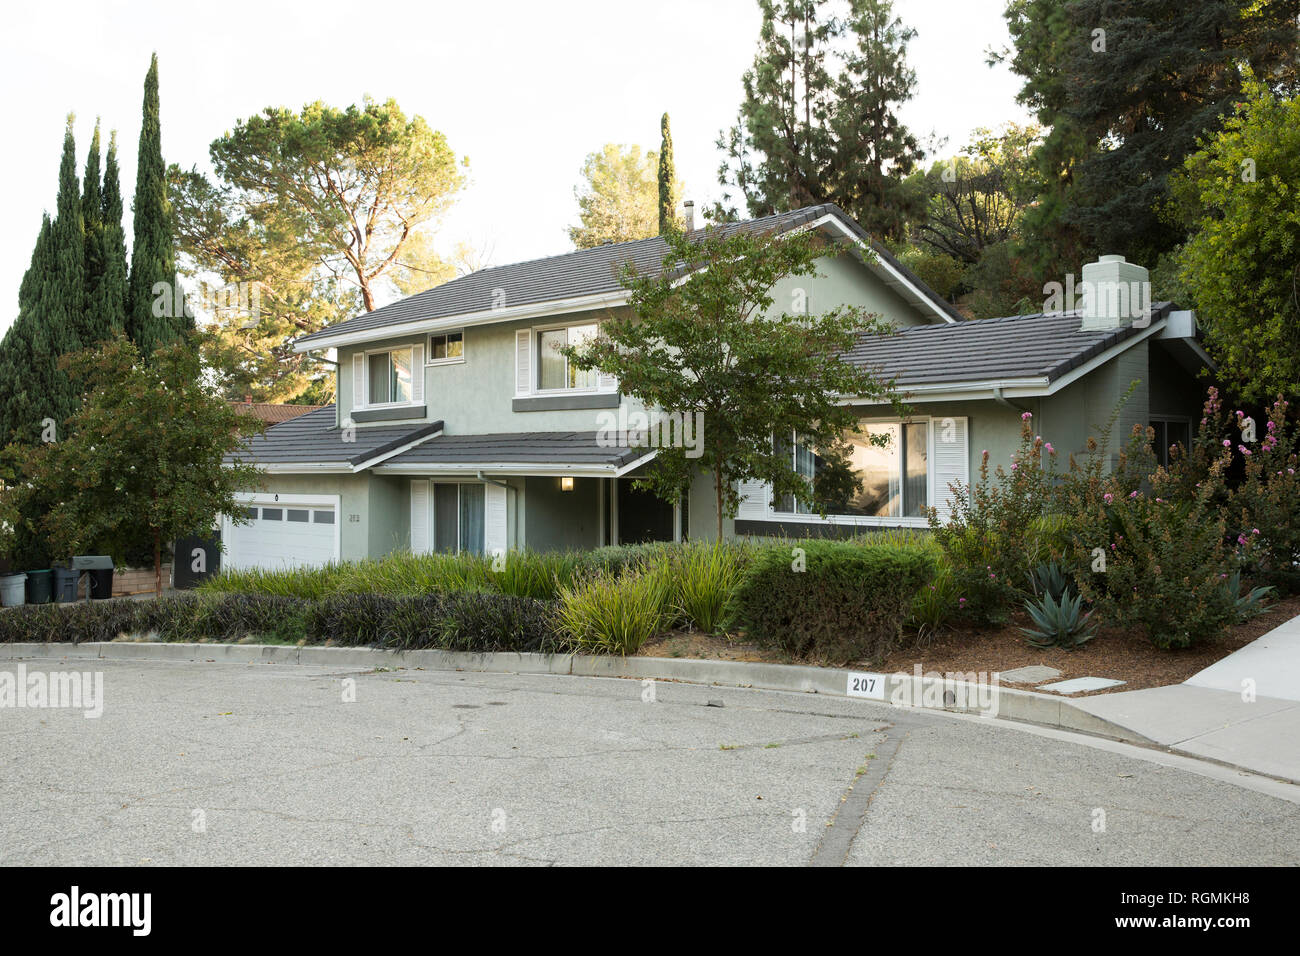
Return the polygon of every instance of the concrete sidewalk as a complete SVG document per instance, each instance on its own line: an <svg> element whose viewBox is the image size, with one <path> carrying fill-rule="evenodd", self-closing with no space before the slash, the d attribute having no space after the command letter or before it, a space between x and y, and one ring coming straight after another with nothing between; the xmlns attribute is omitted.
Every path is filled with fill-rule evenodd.
<svg viewBox="0 0 1300 956"><path fill-rule="evenodd" d="M1179 685L1103 695L1073 700L1075 706L1101 719L1123 727L1173 751L1300 783L1300 617L1295 617Z"/></svg>

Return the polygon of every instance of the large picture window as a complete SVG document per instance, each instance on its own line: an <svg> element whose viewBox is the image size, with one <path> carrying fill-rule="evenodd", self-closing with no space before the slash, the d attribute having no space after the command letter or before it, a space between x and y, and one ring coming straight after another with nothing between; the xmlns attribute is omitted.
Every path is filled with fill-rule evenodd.
<svg viewBox="0 0 1300 956"><path fill-rule="evenodd" d="M576 346L596 336L597 326L593 323L564 328L544 330L537 332L537 386L540 391L549 391L579 389L595 389L597 385L597 370L580 370L573 366L559 349L566 346Z"/></svg>
<svg viewBox="0 0 1300 956"><path fill-rule="evenodd" d="M881 423L864 423L862 433L848 437L850 452L845 466L833 465L794 436L778 438L779 446L790 451L792 468L812 484L813 496L807 500L786 496L776 503L777 512L805 515L820 514L878 518L923 517L929 501L929 422Z"/></svg>
<svg viewBox="0 0 1300 956"><path fill-rule="evenodd" d="M408 347L389 351L372 353L367 356L367 400L369 405L399 404L410 403L412 399L412 349Z"/></svg>

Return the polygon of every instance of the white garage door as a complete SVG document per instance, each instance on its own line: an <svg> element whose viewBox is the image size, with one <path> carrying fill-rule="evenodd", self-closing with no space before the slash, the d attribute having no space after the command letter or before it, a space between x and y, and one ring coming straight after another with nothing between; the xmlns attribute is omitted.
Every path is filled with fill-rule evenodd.
<svg viewBox="0 0 1300 956"><path fill-rule="evenodd" d="M300 566L319 566L338 560L338 510L335 504L288 503L284 500L258 499L246 503L247 523L237 525L227 520L224 527L226 549L223 566L233 569L244 568L279 569Z"/></svg>

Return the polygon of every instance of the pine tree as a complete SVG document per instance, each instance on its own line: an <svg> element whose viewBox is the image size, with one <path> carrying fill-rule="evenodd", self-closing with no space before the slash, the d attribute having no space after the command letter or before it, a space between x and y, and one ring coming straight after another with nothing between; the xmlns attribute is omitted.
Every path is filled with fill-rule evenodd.
<svg viewBox="0 0 1300 956"><path fill-rule="evenodd" d="M659 234L663 235L677 227L676 201L673 192L676 179L669 116L665 111L661 120L661 147L659 152L658 173L659 217Z"/></svg>
<svg viewBox="0 0 1300 956"><path fill-rule="evenodd" d="M733 198L743 200L750 215L759 216L830 200L825 174L832 154L832 135L827 123L833 80L825 64L829 45L841 29L838 20L822 17L829 0L759 0L762 19L758 52L752 68L741 78L744 93L737 125L721 135L716 145L727 157L719 173L720 184L728 190L714 215L733 216L737 209L727 205Z"/></svg>
<svg viewBox="0 0 1300 956"><path fill-rule="evenodd" d="M890 0L853 0L847 31L856 37L856 45L849 54L835 88L836 103L831 122L837 144L831 173L834 197L870 234L902 240L908 223L923 216L921 195L909 193L902 181L924 156L914 136L898 119L897 108L912 97L916 76L906 63L906 46L916 33L894 16Z"/></svg>
<svg viewBox="0 0 1300 956"><path fill-rule="evenodd" d="M914 137L897 118L897 107L911 97L916 77L906 64L906 45L915 33L895 17L889 0L851 0L845 19L827 14L829 0L759 0L763 18L758 56L743 80L744 96L737 125L720 137L717 145L727 156L718 178L728 193L712 214L729 218L736 210L726 204L734 197L743 199L750 215L761 216L822 202L837 202L875 234L899 238L909 221L922 214L922 200L904 188L902 180L923 156ZM834 47L842 65L835 75L827 65ZM845 53L842 38L853 41Z"/></svg>
<svg viewBox="0 0 1300 956"><path fill-rule="evenodd" d="M142 354L148 356L159 345L171 340L181 329L192 326L192 319L185 318L180 289L173 287L176 280L175 254L171 229L165 165L162 157L159 106L158 63L155 53L146 77L139 144L135 199L133 207L133 242L128 297L127 334L139 347ZM164 282L172 292L158 308L164 315L155 315L155 286Z"/></svg>

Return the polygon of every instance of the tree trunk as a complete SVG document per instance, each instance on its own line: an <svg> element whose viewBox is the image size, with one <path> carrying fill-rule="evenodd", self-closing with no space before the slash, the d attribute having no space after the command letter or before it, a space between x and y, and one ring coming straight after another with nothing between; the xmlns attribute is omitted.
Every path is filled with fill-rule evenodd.
<svg viewBox="0 0 1300 956"><path fill-rule="evenodd" d="M723 535L723 501L722 472L720 464L715 467L715 491L717 511L717 542L721 543Z"/></svg>
<svg viewBox="0 0 1300 956"><path fill-rule="evenodd" d="M162 593L161 572L161 533L160 529L154 528L154 559L155 581L155 591L156 597L160 598Z"/></svg>

